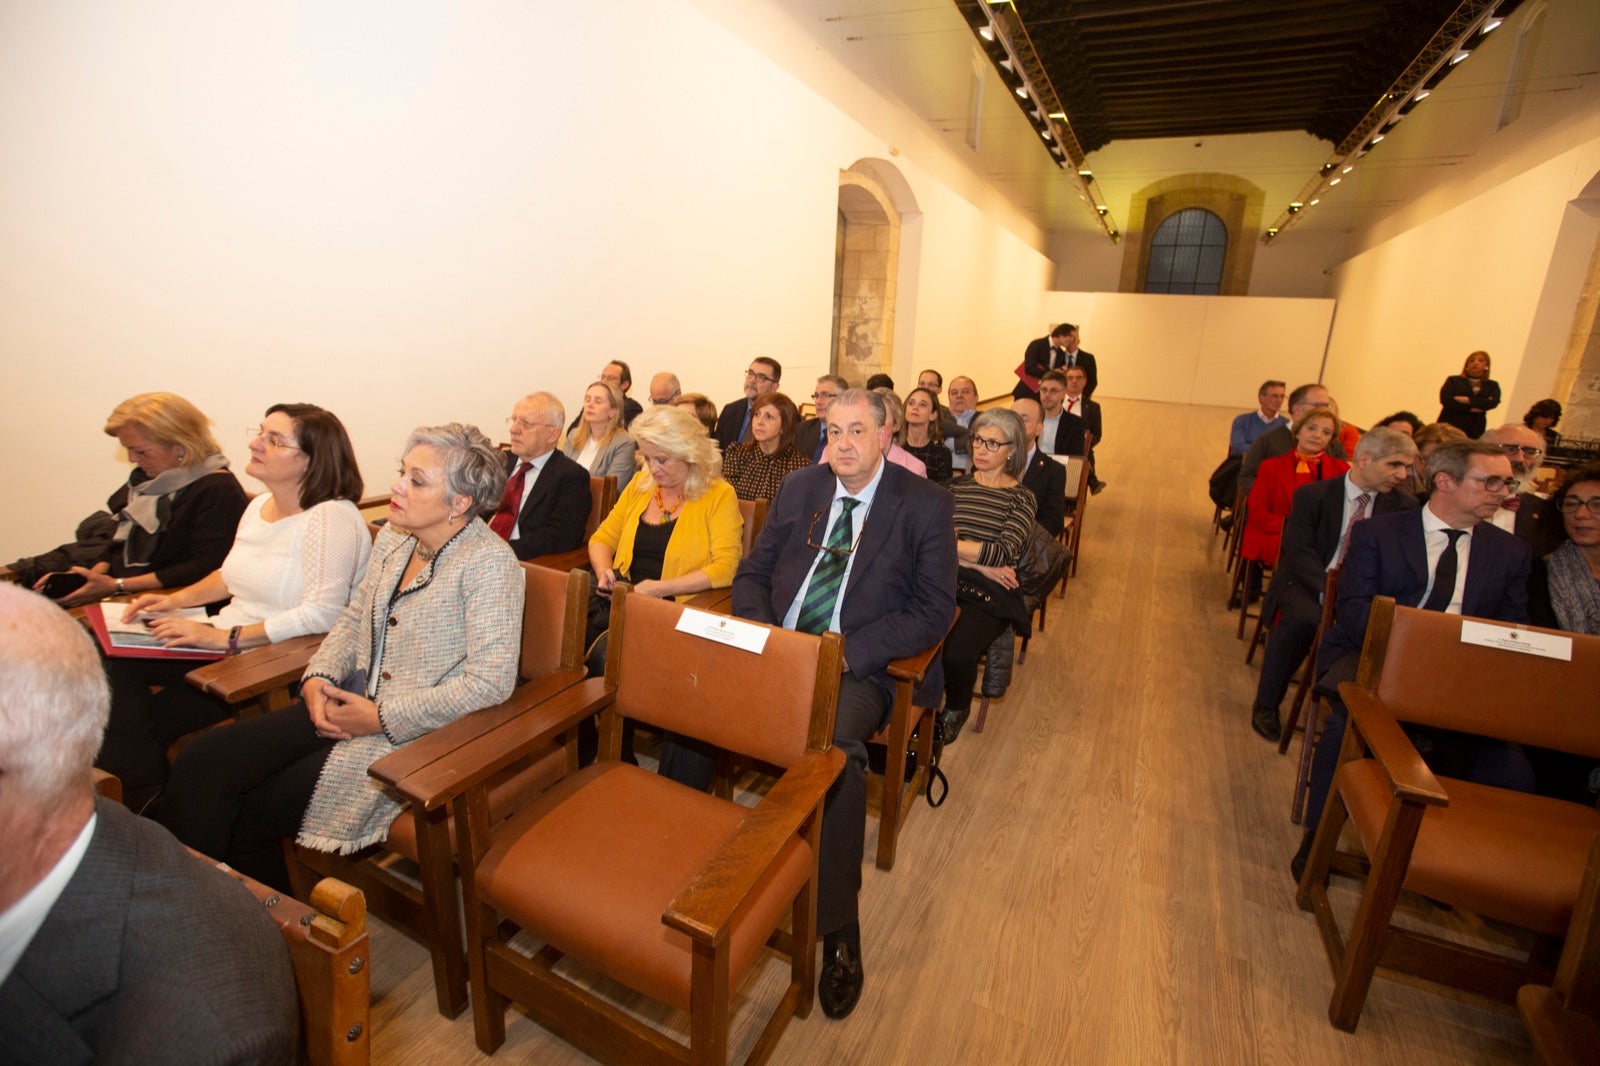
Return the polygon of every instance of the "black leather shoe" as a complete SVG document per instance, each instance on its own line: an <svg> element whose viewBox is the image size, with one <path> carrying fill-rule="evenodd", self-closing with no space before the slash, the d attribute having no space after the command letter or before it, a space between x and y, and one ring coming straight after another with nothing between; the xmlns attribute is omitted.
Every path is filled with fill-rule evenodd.
<svg viewBox="0 0 1600 1066"><path fill-rule="evenodd" d="M957 709L947 707L940 714L939 723L944 745L948 746L956 739L968 718L970 714L970 707Z"/></svg>
<svg viewBox="0 0 1600 1066"><path fill-rule="evenodd" d="M1251 728L1259 735L1267 740L1276 743L1281 739L1281 726L1277 710L1259 705L1253 705Z"/></svg>
<svg viewBox="0 0 1600 1066"><path fill-rule="evenodd" d="M1302 879L1306 868L1308 864L1314 838L1314 831L1307 830L1304 834L1299 848L1291 860L1290 868L1297 885Z"/></svg>
<svg viewBox="0 0 1600 1066"><path fill-rule="evenodd" d="M849 1015L857 1005L863 985L864 973L860 958L859 946L841 938L831 949L825 943L823 963L818 986L818 998L824 1014L831 1019L840 1019Z"/></svg>

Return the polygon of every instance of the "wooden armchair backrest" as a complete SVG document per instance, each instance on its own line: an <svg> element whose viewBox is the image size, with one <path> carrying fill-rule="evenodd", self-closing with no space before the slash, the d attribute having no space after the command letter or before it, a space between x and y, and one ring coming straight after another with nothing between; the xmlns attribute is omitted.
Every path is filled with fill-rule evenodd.
<svg viewBox="0 0 1600 1066"><path fill-rule="evenodd" d="M1507 624L1399 606L1388 596L1373 601L1357 684L1375 693L1399 720L1600 758L1600 714L1594 713L1594 693L1600 689L1600 638ZM1508 635L1514 630L1522 634L1547 634L1571 641L1571 661L1462 642L1464 620L1494 627L1506 633L1507 644L1519 639Z"/></svg>
<svg viewBox="0 0 1600 1066"><path fill-rule="evenodd" d="M770 501L765 498L748 501L740 500L738 505L743 521L742 548L743 556L748 557L751 553L757 537L764 526L768 513Z"/></svg>
<svg viewBox="0 0 1600 1066"><path fill-rule="evenodd" d="M591 499L591 508L585 527L584 539L586 543L616 503L619 493L618 479L614 474L603 477L590 477Z"/></svg>
<svg viewBox="0 0 1600 1066"><path fill-rule="evenodd" d="M582 663L589 582L588 574L580 570L563 572L524 562L525 595L519 664L519 676L523 682L541 678L561 668L578 666Z"/></svg>
<svg viewBox="0 0 1600 1066"><path fill-rule="evenodd" d="M618 689L613 709L606 711L637 719L779 767L789 767L808 747L823 751L831 740L840 672L841 640L835 633L821 637L724 618L723 624L767 630L765 648L758 654L675 629L685 607L672 601L633 595L621 586L613 598L606 678Z"/></svg>

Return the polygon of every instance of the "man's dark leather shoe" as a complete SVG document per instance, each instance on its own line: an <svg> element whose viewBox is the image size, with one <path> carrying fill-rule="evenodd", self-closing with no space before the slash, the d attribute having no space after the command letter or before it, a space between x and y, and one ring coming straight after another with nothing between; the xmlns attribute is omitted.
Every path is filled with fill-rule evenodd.
<svg viewBox="0 0 1600 1066"><path fill-rule="evenodd" d="M954 742L970 715L970 707L960 709L946 708L940 713L939 724L944 744L948 745Z"/></svg>
<svg viewBox="0 0 1600 1066"><path fill-rule="evenodd" d="M863 985L864 975L858 946L842 939L830 948L825 944L823 963L818 986L818 998L824 1014L831 1019L840 1019L849 1015L857 1005Z"/></svg>
<svg viewBox="0 0 1600 1066"><path fill-rule="evenodd" d="M1277 710L1259 705L1253 705L1251 725L1254 731L1266 740L1277 743L1281 737L1281 726Z"/></svg>

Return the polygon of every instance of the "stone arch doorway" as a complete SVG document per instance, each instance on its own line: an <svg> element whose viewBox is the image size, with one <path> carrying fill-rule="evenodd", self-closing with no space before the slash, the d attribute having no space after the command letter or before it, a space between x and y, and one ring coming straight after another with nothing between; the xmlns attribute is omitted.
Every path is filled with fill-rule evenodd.
<svg viewBox="0 0 1600 1066"><path fill-rule="evenodd" d="M866 159L840 173L837 224L830 370L859 386L874 373L891 373L901 321L909 324L910 291L914 286L914 271L906 268L916 260L913 251L921 220L909 188L899 170L885 161Z"/></svg>

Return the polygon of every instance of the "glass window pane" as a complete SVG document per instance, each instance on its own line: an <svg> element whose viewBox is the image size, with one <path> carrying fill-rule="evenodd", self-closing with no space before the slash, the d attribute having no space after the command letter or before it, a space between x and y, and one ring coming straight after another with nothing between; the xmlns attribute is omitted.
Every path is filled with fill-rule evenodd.
<svg viewBox="0 0 1600 1066"><path fill-rule="evenodd" d="M1195 278L1198 265L1198 249L1191 247L1180 247L1175 249L1172 267L1172 276L1175 281L1186 282L1192 282Z"/></svg>

